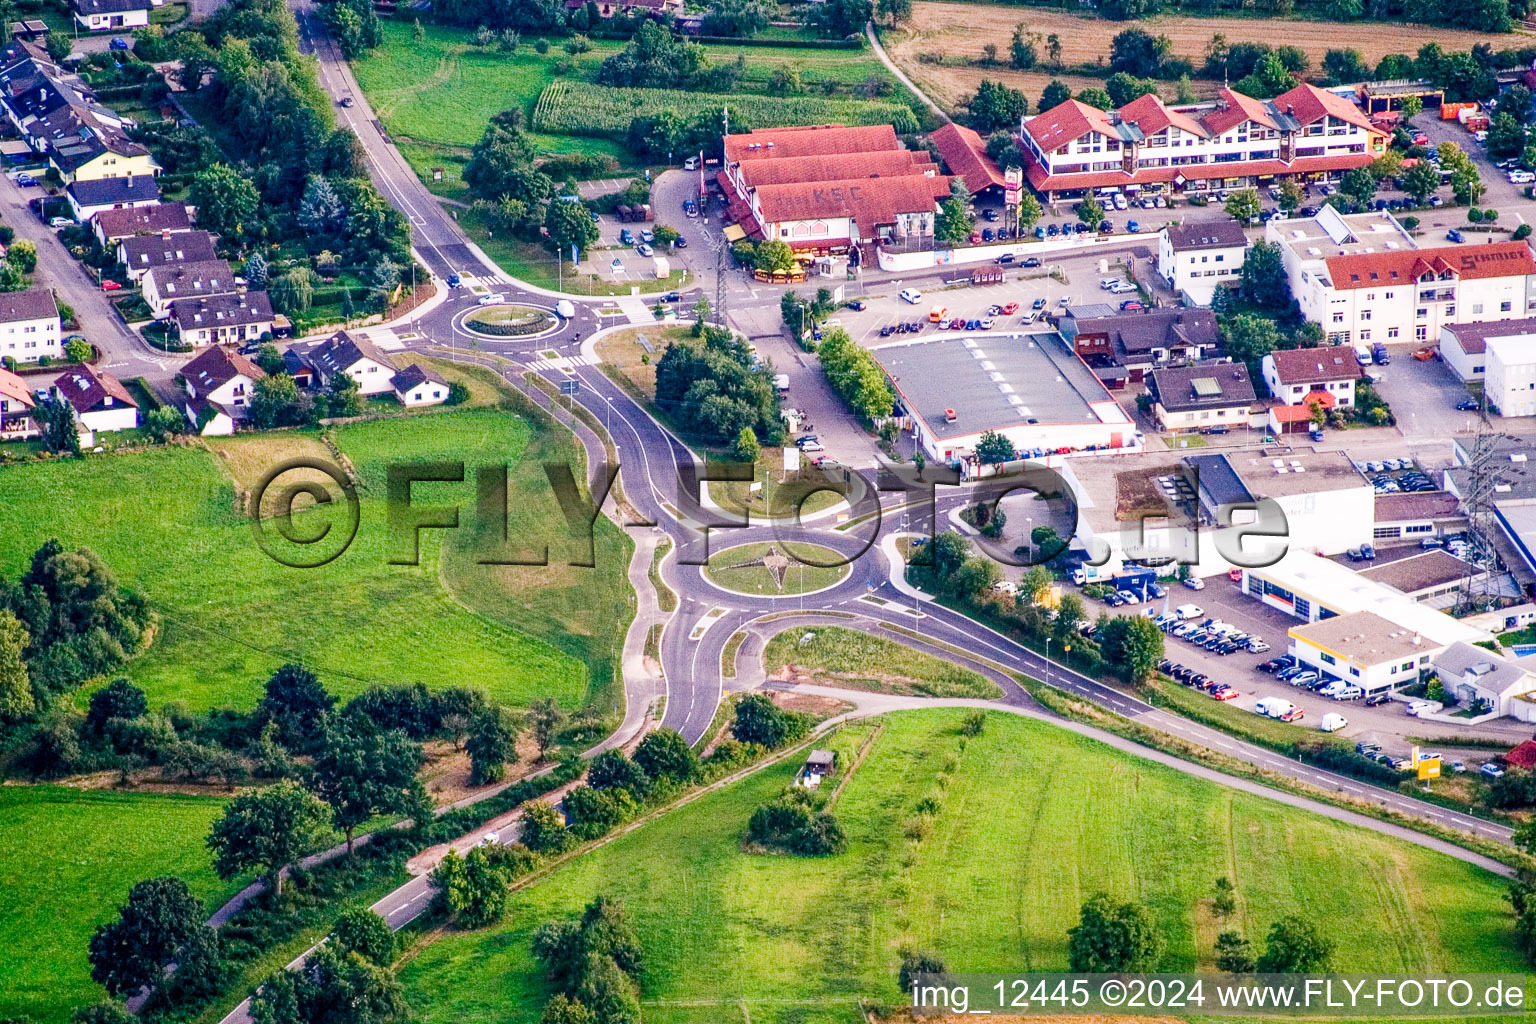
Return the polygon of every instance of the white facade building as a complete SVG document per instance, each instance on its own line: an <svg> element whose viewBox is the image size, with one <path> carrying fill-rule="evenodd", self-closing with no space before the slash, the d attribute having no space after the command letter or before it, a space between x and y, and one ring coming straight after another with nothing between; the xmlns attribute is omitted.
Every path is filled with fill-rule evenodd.
<svg viewBox="0 0 1536 1024"><path fill-rule="evenodd" d="M1159 233L1158 273L1175 293L1185 295L1194 304L1208 306L1217 287L1234 282L1240 275L1248 245L1247 239L1241 225L1231 220L1166 226Z"/></svg>
<svg viewBox="0 0 1536 1024"><path fill-rule="evenodd" d="M54 360L62 356L61 324L58 309L51 290L44 288L33 288L22 292L0 293L0 356L12 358L17 364L34 363L44 357Z"/></svg>

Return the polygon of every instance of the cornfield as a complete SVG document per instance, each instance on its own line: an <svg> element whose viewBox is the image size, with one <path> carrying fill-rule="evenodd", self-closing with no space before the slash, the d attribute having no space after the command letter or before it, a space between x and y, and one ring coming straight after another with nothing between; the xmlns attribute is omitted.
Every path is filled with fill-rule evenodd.
<svg viewBox="0 0 1536 1024"><path fill-rule="evenodd" d="M544 88L533 111L532 128L543 133L607 137L624 135L634 118L653 116L669 110L686 119L728 106L733 122L753 129L836 122L863 125L892 123L898 133L914 133L920 128L912 109L900 103L843 98L803 97L773 97L748 94L719 95L678 90L608 87L578 81L558 80Z"/></svg>

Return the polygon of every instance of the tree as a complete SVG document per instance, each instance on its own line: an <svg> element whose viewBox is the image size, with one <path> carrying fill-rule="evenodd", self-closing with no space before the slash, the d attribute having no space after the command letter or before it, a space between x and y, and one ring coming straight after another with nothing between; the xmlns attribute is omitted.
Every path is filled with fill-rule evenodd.
<svg viewBox="0 0 1536 1024"><path fill-rule="evenodd" d="M1164 636L1152 620L1144 615L1131 616L1117 616L1109 619L1096 634L1105 662L1114 666L1129 683L1138 684L1150 678L1164 654Z"/></svg>
<svg viewBox="0 0 1536 1024"><path fill-rule="evenodd" d="M1237 932L1229 930L1221 932L1215 943L1217 970L1228 973L1248 973L1254 971L1255 963L1250 952L1250 943Z"/></svg>
<svg viewBox="0 0 1536 1024"><path fill-rule="evenodd" d="M1124 72L1115 72L1106 80L1105 89L1115 107L1123 106L1144 95L1155 95L1159 92L1158 82L1148 78L1138 78Z"/></svg>
<svg viewBox="0 0 1536 1024"><path fill-rule="evenodd" d="M99 925L90 940L88 958L92 966L91 977L113 996L136 993L140 988L160 982L167 966L198 929L205 928L203 906L179 877L161 876L137 882L131 889L127 901L119 910L118 920Z"/></svg>
<svg viewBox="0 0 1536 1024"><path fill-rule="evenodd" d="M944 960L937 954L931 952L908 949L903 949L901 964L898 973L898 982L902 992L909 992L921 976L939 976L945 974L947 970Z"/></svg>
<svg viewBox="0 0 1536 1024"><path fill-rule="evenodd" d="M531 734L538 747L541 759L545 756L559 728L566 718L553 697L546 697L535 702L527 713Z"/></svg>
<svg viewBox="0 0 1536 1024"><path fill-rule="evenodd" d="M1369 204L1376 192L1377 180L1369 167L1357 167L1346 172L1340 184L1340 192L1358 205L1363 207Z"/></svg>
<svg viewBox="0 0 1536 1024"><path fill-rule="evenodd" d="M24 654L30 639L30 633L9 609L0 609L0 720L15 721L33 712L36 707Z"/></svg>
<svg viewBox="0 0 1536 1024"><path fill-rule="evenodd" d="M294 267L269 282L268 287L269 298L274 308L286 314L302 313L308 310L313 301L314 289L314 273L306 267Z"/></svg>
<svg viewBox="0 0 1536 1024"><path fill-rule="evenodd" d="M817 353L828 382L854 412L865 420L873 421L890 415L895 401L894 393L881 366L868 351L855 343L842 328L835 328L824 337Z"/></svg>
<svg viewBox="0 0 1536 1024"><path fill-rule="evenodd" d="M332 710L336 701L324 688L313 673L298 665L288 664L278 669L265 684L264 696L257 709L255 717L260 722L275 722L281 742L292 748L301 747L319 734L323 716Z"/></svg>
<svg viewBox="0 0 1536 1024"><path fill-rule="evenodd" d="M531 848L517 848L489 844L474 847L462 857L450 849L433 872L432 884L443 904L460 923L468 927L484 927L500 919L506 908L509 882L514 875L532 866ZM539 804L552 813L548 804ZM527 813L525 809L524 820L526 827Z"/></svg>
<svg viewBox="0 0 1536 1024"><path fill-rule="evenodd" d="M754 259L754 268L766 272L786 272L795 267L794 250L788 243L780 239L768 239L758 245Z"/></svg>
<svg viewBox="0 0 1536 1024"><path fill-rule="evenodd" d="M1171 49L1171 41L1165 36L1154 37L1142 28L1130 28L1120 32L1112 40L1109 62L1111 72L1122 72L1131 76L1146 78L1155 76L1160 72L1164 60Z"/></svg>
<svg viewBox="0 0 1536 1024"><path fill-rule="evenodd" d="M685 739L673 729L661 728L648 733L637 747L632 759L653 780L665 780L679 783L686 782L694 776L698 769L698 759Z"/></svg>
<svg viewBox="0 0 1536 1024"><path fill-rule="evenodd" d="M254 185L236 170L227 164L217 163L197 173L189 186L188 201L197 208L199 227L230 240L238 238L243 228L255 214L260 204L260 197Z"/></svg>
<svg viewBox="0 0 1536 1024"><path fill-rule="evenodd" d="M1140 904L1117 900L1107 894L1100 893L1091 897L1082 905L1079 924L1068 931L1070 970L1076 972L1107 973L1143 973L1155 970L1163 952L1164 940L1150 911Z"/></svg>
<svg viewBox="0 0 1536 1024"><path fill-rule="evenodd" d="M1527 130L1524 123L1512 113L1501 109L1490 121L1486 143L1489 156L1498 159L1505 159L1523 152L1527 143Z"/></svg>
<svg viewBox="0 0 1536 1024"><path fill-rule="evenodd" d="M1441 187L1440 172L1433 163L1421 159L1406 170L1401 179L1402 190L1420 204Z"/></svg>
<svg viewBox="0 0 1536 1024"><path fill-rule="evenodd" d="M1016 215L1019 231L1030 229L1039 219L1044 214L1040 204L1031 191L1025 190L1020 193L1020 200L1016 210Z"/></svg>
<svg viewBox="0 0 1536 1024"><path fill-rule="evenodd" d="M556 855L567 850L576 839L566 827L557 810L550 804L537 800L532 800L525 804L522 809L520 837L522 842L528 849L537 853Z"/></svg>
<svg viewBox="0 0 1536 1024"><path fill-rule="evenodd" d="M1280 346L1281 337L1273 320L1250 314L1240 314L1230 318L1223 327L1223 334L1228 355L1235 360L1253 364Z"/></svg>
<svg viewBox="0 0 1536 1024"><path fill-rule="evenodd" d="M1027 100L1022 92L983 78L968 105L973 126L977 132L985 136L996 130L1015 130L1028 110Z"/></svg>
<svg viewBox="0 0 1536 1024"><path fill-rule="evenodd" d="M35 414L42 428L41 437L44 445L49 451L69 455L80 455L80 437L72 405L63 401L50 400L38 403Z"/></svg>
<svg viewBox="0 0 1536 1024"><path fill-rule="evenodd" d="M1347 84L1361 81L1371 78L1371 72L1359 50L1351 48L1328 49L1322 63L1325 74L1335 84Z"/></svg>
<svg viewBox="0 0 1536 1024"><path fill-rule="evenodd" d="M756 462L761 452L761 448L755 434L750 426L743 426L733 443L732 450L734 457L740 461L747 462Z"/></svg>
<svg viewBox="0 0 1536 1024"><path fill-rule="evenodd" d="M1264 55L1259 61L1253 72L1239 80L1233 87L1233 91L1258 98L1270 98L1297 86L1299 79L1286 65L1285 61L1278 52L1271 52Z"/></svg>
<svg viewBox="0 0 1536 1024"><path fill-rule="evenodd" d="M1404 157L1401 151L1394 149L1388 149L1375 159L1369 166L1370 173L1378 181L1395 180L1403 173Z"/></svg>
<svg viewBox="0 0 1536 1024"><path fill-rule="evenodd" d="M326 943L315 950L296 971L279 971L262 981L252 993L250 1011L256 1024L392 1024L406 1019L408 1012L400 984L393 973L358 954L344 952Z"/></svg>
<svg viewBox="0 0 1536 1024"><path fill-rule="evenodd" d="M992 559L980 556L973 556L966 559L949 579L950 586L957 596L964 598L973 598L990 590L1001 578L1001 570Z"/></svg>
<svg viewBox="0 0 1536 1024"><path fill-rule="evenodd" d="M34 243L26 239L18 239L13 241L6 253L6 260L12 264L23 274L29 274L36 270L38 258L37 250Z"/></svg>
<svg viewBox="0 0 1536 1024"><path fill-rule="evenodd" d="M1043 90L1038 109L1042 112L1048 111L1071 98L1070 88L1064 83L1053 79Z"/></svg>
<svg viewBox="0 0 1536 1024"><path fill-rule="evenodd" d="M804 734L809 724L803 717L779 708L766 694L753 694L742 698L736 707L731 731L734 738L743 743L752 743L773 749Z"/></svg>
<svg viewBox="0 0 1536 1024"><path fill-rule="evenodd" d="M422 750L398 729L384 730L363 714L353 713L333 717L326 725L314 765L312 788L331 807L333 824L344 832L349 857L353 852L354 830L377 814L402 811L422 760Z"/></svg>
<svg viewBox="0 0 1536 1024"><path fill-rule="evenodd" d="M1053 624L1053 630L1058 639L1070 642L1076 638L1083 623L1087 621L1086 609L1082 598L1074 593L1066 593L1061 597L1056 610L1056 617Z"/></svg>
<svg viewBox="0 0 1536 1024"><path fill-rule="evenodd" d="M966 242L974 227L974 218L969 211L971 196L961 177L957 176L951 180L951 194L940 203L940 208L935 221L935 238L940 243L953 246Z"/></svg>
<svg viewBox="0 0 1536 1024"><path fill-rule="evenodd" d="M1090 106L1103 110L1113 107L1113 101L1105 89L1089 87L1080 90L1075 97L1078 101Z"/></svg>
<svg viewBox="0 0 1536 1024"><path fill-rule="evenodd" d="M1258 973L1318 973L1327 971L1334 949L1333 941L1325 937L1311 920L1297 915L1288 915L1273 923L1267 938L1265 951L1255 964Z"/></svg>
<svg viewBox="0 0 1536 1024"><path fill-rule="evenodd" d="M546 208L545 227L551 243L559 250L568 252L574 245L578 251L584 250L597 240L599 236L597 225L592 219L591 212L585 203L556 197L550 200Z"/></svg>
<svg viewBox="0 0 1536 1024"><path fill-rule="evenodd" d="M1010 65L1017 70L1029 70L1035 67L1038 62L1038 55L1035 47L1033 34L1029 33L1024 23L1019 23L1013 31L1010 46Z"/></svg>
<svg viewBox="0 0 1536 1024"><path fill-rule="evenodd" d="M716 0L703 19L702 31L705 35L750 38L769 26L772 13L771 8L760 0Z"/></svg>
<svg viewBox="0 0 1536 1024"><path fill-rule="evenodd" d="M1013 460L1017 457L1017 451L1012 441L1006 436L990 430L983 432L975 447L975 455L984 464L997 464Z"/></svg>
<svg viewBox="0 0 1536 1024"><path fill-rule="evenodd" d="M870 0L826 0L826 2L813 6L806 19L806 25L823 38L843 38L860 32L873 15L873 5Z"/></svg>
<svg viewBox="0 0 1536 1024"><path fill-rule="evenodd" d="M1418 95L1407 95L1400 102L1400 107L1404 120L1410 120L1423 112L1423 100ZM1384 64L1387 58L1383 58Z"/></svg>
<svg viewBox="0 0 1536 1024"><path fill-rule="evenodd" d="M1249 300L1260 306L1271 309L1281 309L1287 307L1291 301L1290 287L1279 245L1274 243L1258 242L1250 248L1245 258L1241 276L1243 290Z"/></svg>
<svg viewBox="0 0 1536 1024"><path fill-rule="evenodd" d="M377 914L365 908L357 907L344 912L333 927L329 940L332 946L344 953L356 953L379 967L388 967L395 957L396 940L393 932L387 922Z"/></svg>
<svg viewBox="0 0 1536 1024"><path fill-rule="evenodd" d="M1248 225L1256 223L1263 209L1260 197L1256 189L1248 188L1233 192L1224 205L1225 211L1242 225Z"/></svg>
<svg viewBox="0 0 1536 1024"><path fill-rule="evenodd" d="M91 695L85 724L88 731L96 735L101 735L109 721L114 719L129 720L140 718L148 712L148 703L145 693L125 679L119 679L98 690Z"/></svg>
<svg viewBox="0 0 1536 1024"><path fill-rule="evenodd" d="M912 0L876 0L876 9L886 24L893 28L911 19L913 12Z"/></svg>
<svg viewBox="0 0 1536 1024"><path fill-rule="evenodd" d="M563 993L556 993L547 1004L538 1024L598 1024L595 1012L582 1002L570 998Z"/></svg>
<svg viewBox="0 0 1536 1024"><path fill-rule="evenodd" d="M471 760L471 784L478 785L499 781L505 775L505 763L516 759L516 732L507 713L501 707L486 707L474 715L469 726L466 748Z"/></svg>
<svg viewBox="0 0 1536 1024"><path fill-rule="evenodd" d="M1477 204L1486 189L1475 166L1464 166L1454 171L1450 182L1454 198L1458 203L1469 204Z"/></svg>
<svg viewBox="0 0 1536 1024"><path fill-rule="evenodd" d="M280 896L282 883L281 871L285 866L312 851L322 841L331 822L331 810L325 803L290 780L283 780L261 791L243 794L230 803L212 828L206 844L214 854L214 868L221 878L231 878L249 869L258 869L265 873L269 889Z"/></svg>
<svg viewBox="0 0 1536 1024"><path fill-rule="evenodd" d="M637 796L643 796L650 786L650 779L642 768L620 750L611 748L593 758L588 768L587 782L593 789L623 789Z"/></svg>
<svg viewBox="0 0 1536 1024"><path fill-rule="evenodd" d="M1077 217L1095 231L1104 219L1104 213L1102 205L1091 195L1087 195L1074 207Z"/></svg>

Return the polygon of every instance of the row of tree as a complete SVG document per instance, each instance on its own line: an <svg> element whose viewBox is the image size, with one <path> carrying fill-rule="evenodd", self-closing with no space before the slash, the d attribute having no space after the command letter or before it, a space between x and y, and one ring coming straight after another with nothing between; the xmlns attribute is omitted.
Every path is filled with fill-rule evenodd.
<svg viewBox="0 0 1536 1024"><path fill-rule="evenodd" d="M779 397L773 385L772 365L757 362L748 346L728 328L704 325L702 318L696 323L696 338L672 343L656 364L656 404L688 432L718 444L733 444L744 430L750 430L760 443L779 444L784 436Z"/></svg>

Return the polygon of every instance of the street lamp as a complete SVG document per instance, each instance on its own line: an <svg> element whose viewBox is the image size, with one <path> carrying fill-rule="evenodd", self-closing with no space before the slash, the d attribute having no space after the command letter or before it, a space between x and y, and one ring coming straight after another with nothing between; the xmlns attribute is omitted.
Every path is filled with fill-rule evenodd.
<svg viewBox="0 0 1536 1024"><path fill-rule="evenodd" d="M1046 675L1045 682L1047 686L1050 684L1050 670L1051 666L1050 657L1050 649L1051 637L1046 635L1045 640Z"/></svg>

